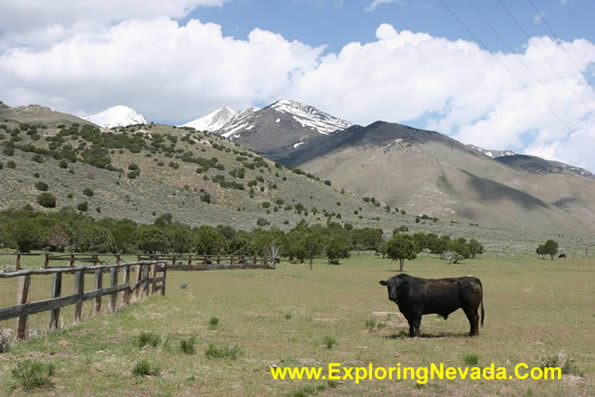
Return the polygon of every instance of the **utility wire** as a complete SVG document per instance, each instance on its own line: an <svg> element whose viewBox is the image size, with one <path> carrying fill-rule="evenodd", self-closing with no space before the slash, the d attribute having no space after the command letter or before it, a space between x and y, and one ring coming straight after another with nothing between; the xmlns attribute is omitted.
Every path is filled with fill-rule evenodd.
<svg viewBox="0 0 595 397"><path fill-rule="evenodd" d="M507 40L500 34L479 9L471 0L467 0L467 2L475 11L482 19L485 23L498 37L506 46L510 52L524 68L528 71L529 75L533 77L536 82L541 86L544 91L547 91L545 87L545 83L540 79L537 76L529 67L524 61L514 50ZM576 120L579 127L581 123L579 119L570 112L562 103L552 96L551 98L560 105L560 106L571 118Z"/></svg>
<svg viewBox="0 0 595 397"><path fill-rule="evenodd" d="M528 39L530 43L532 42L539 52L544 59L567 86L573 94L583 105L588 111L589 108L582 98L578 95L574 89L561 74L548 58L545 55L541 49L524 28L503 2L502 0L498 0L499 3L519 28L525 35Z"/></svg>
<svg viewBox="0 0 595 397"><path fill-rule="evenodd" d="M545 17L545 14L540 11L537 7L532 0L528 0L531 5L541 18L547 28L554 38L560 43L561 47L565 53L570 62L574 65L575 68L586 84L590 86L588 82L584 77L582 72L576 63L570 55L565 46L563 41L558 37L550 25Z"/></svg>
<svg viewBox="0 0 595 397"><path fill-rule="evenodd" d="M443 6L475 39L478 43L488 50L488 51L509 73L520 83L523 88L528 89L527 84L522 81L484 42L466 25L450 7L446 4L444 0L439 0ZM547 104L542 101L542 103L555 118L570 132L574 130L564 122Z"/></svg>

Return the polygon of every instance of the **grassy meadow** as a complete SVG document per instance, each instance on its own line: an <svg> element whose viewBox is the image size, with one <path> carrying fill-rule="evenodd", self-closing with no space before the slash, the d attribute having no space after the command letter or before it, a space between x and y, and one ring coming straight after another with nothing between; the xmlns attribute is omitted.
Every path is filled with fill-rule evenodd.
<svg viewBox="0 0 595 397"><path fill-rule="evenodd" d="M595 394L595 261L591 258L558 260L554 261L524 258L483 258L465 261L462 265L448 265L435 257L425 256L406 263L406 272L419 277L478 276L483 282L486 320L478 338L467 338L468 322L462 311L455 312L446 321L434 315L424 316L421 325L422 337L418 339L401 337L408 328L396 305L387 299L387 290L377 282L395 275L398 264L377 256L355 255L338 266L329 266L322 260L315 262L313 271L306 265L281 263L276 270L247 270L196 272L168 272L166 297L155 296L111 314L91 318L79 325L16 345L7 353L0 354L0 395L28 395L10 374L20 361L32 359L54 364L53 389L35 389L32 394L120 396L271 395L442 395L446 396L507 395L587 396ZM519 361L537 367L542 360L562 354L573 359L573 370L561 380L509 380L505 381L433 380L422 386L411 380L364 381L357 385L351 379L329 384L325 381L274 381L268 366L326 366L330 361L355 366L428 365L432 362L455 366L467 366L465 356L477 354L479 367L491 365L507 367L510 373ZM138 337L143 331L157 335L156 346L138 347ZM152 376L133 376L133 369L141 360L148 360ZM195 338L194 349L185 345L186 354L181 351L180 341Z"/></svg>

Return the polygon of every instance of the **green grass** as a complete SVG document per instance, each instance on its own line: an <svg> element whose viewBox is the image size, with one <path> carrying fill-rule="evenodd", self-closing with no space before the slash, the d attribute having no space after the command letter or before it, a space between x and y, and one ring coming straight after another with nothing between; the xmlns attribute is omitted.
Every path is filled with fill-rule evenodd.
<svg viewBox="0 0 595 397"><path fill-rule="evenodd" d="M571 358L569 373L585 376L583 380L564 379L560 381L509 380L505 381L433 380L418 390L414 381L362 381L358 386L349 380L340 380L334 389L328 388L319 395L451 395L466 396L489 395L525 395L529 389L534 396L593 395L595 330L593 303L593 283L595 272L592 259L557 261L509 257L467 260L464 265L448 265L436 258L424 256L406 263L405 270L410 274L423 277L479 276L484 287L485 324L477 338L468 338L468 322L462 310L452 313L446 321L434 315L424 316L421 325L421 338L407 338L408 327L396 305L388 300L386 288L378 285L378 281L393 276L398 264L373 256L355 255L338 266L327 266L323 260L315 261L312 272L307 265L282 264L275 270L250 270L199 272L167 272L169 288L165 297L153 296L111 315L93 317L77 326L13 346L10 352L0 355L0 395L11 394L12 372L19 362L33 358L57 366L52 381L60 394L108 396L115 395L220 395L239 394L249 396L275 395L286 396L323 381L273 381L268 366L324 366L331 362L360 366L428 365L432 362L465 367L463 357L470 353L480 354L479 368L493 364L512 370L519 361L539 368L544 358L561 354ZM129 342L142 332L149 332L170 340L173 348L138 348ZM138 379L130 371L141 359L161 368L161 376ZM218 353L230 346L242 347L237 359L209 358L205 353L211 344ZM180 354L179 342L196 336L195 348L198 354ZM370 333L364 324L372 318L387 325ZM333 336L338 342L330 351L322 343L324 336ZM221 322L217 330L209 329L209 320L216 313ZM64 278L62 289L71 288L74 281ZM183 280L189 284L185 290L177 288ZM285 319L285 313L292 313L291 322Z"/></svg>
<svg viewBox="0 0 595 397"><path fill-rule="evenodd" d="M132 374L139 377L150 376L156 376L160 374L161 370L158 366L152 364L147 360L142 360L138 362L135 365L132 370Z"/></svg>
<svg viewBox="0 0 595 397"><path fill-rule="evenodd" d="M479 355L474 353L467 353L469 354L465 354L463 358L464 363L469 366L477 366L479 362Z"/></svg>
<svg viewBox="0 0 595 397"><path fill-rule="evenodd" d="M16 366L11 372L13 377L22 388L26 391L28 391L39 388L50 388L54 386L50 378L54 376L55 372L55 368L54 364L47 364L39 361L29 360L22 361L19 361Z"/></svg>

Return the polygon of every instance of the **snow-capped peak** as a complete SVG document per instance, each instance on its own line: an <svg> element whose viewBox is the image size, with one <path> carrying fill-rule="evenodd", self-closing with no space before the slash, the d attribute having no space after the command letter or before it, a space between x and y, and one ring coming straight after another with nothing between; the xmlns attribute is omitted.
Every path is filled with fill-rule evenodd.
<svg viewBox="0 0 595 397"><path fill-rule="evenodd" d="M237 116L244 112L238 112L227 106L216 110L202 117L182 125L184 127L191 127L197 129L195 130L213 132L221 129L232 122Z"/></svg>
<svg viewBox="0 0 595 397"><path fill-rule="evenodd" d="M122 127L138 124L148 124L144 116L136 112L135 110L123 105L116 105L96 114L84 117L84 119L105 128Z"/></svg>
<svg viewBox="0 0 595 397"><path fill-rule="evenodd" d="M291 114L294 120L298 122L303 127L314 129L320 133L326 135L330 133L350 127L352 124L344 120L337 118L319 110L312 106L303 104L293 100L281 99L269 106L278 112Z"/></svg>

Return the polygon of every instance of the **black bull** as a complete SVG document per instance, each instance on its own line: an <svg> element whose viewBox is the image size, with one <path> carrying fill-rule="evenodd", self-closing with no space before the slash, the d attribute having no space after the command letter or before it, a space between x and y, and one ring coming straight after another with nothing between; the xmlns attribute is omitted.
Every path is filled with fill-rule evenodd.
<svg viewBox="0 0 595 397"><path fill-rule="evenodd" d="M420 336L420 326L422 314L438 314L446 319L448 315L460 308L465 312L470 324L470 336L479 335L479 320L478 309L481 305L481 325L483 326L485 314L483 302L483 289L480 279L473 277L445 278L441 279L426 279L414 277L404 274L399 274L387 280L378 282L383 286L387 286L389 299L397 304L401 313L405 316L409 324L409 337Z"/></svg>

